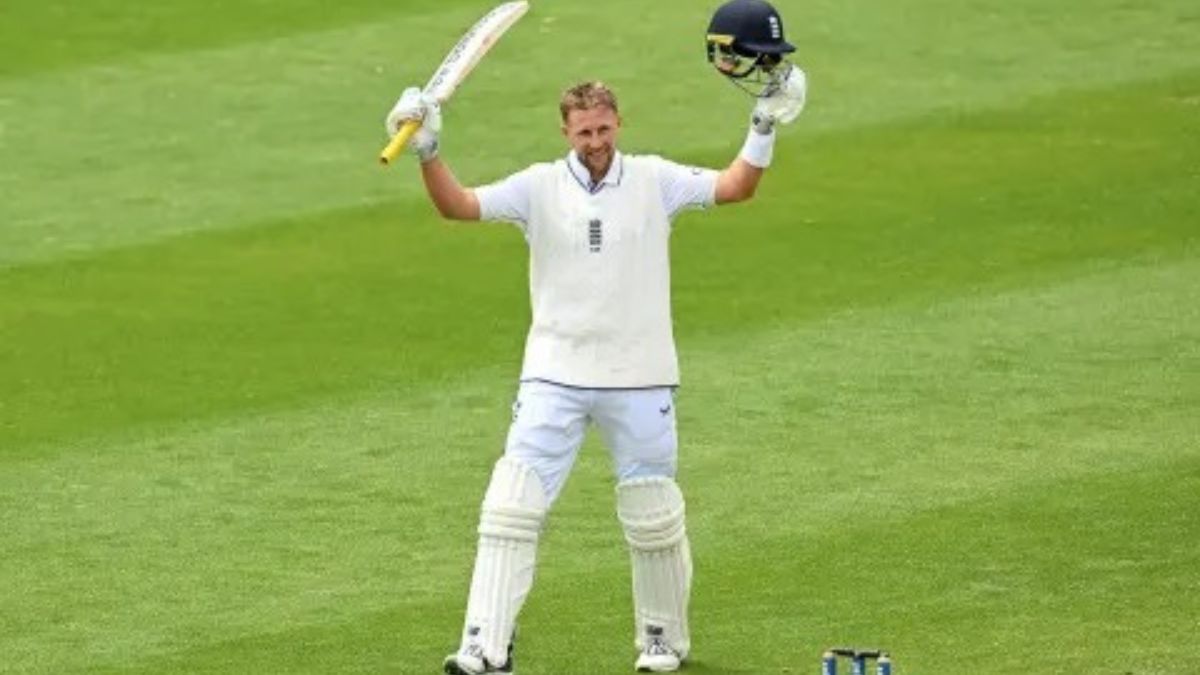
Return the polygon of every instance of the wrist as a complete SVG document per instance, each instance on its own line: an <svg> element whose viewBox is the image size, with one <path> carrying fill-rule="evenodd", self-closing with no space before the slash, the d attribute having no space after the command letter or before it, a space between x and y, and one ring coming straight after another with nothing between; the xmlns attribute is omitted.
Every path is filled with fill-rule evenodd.
<svg viewBox="0 0 1200 675"><path fill-rule="evenodd" d="M774 130L776 122L774 118L766 112L756 109L751 116L751 128L756 132L763 135L771 134Z"/></svg>
<svg viewBox="0 0 1200 675"><path fill-rule="evenodd" d="M436 141L430 145L416 148L415 152L421 164L425 164L438 157L438 145Z"/></svg>
<svg viewBox="0 0 1200 675"><path fill-rule="evenodd" d="M773 128L765 133L760 132L756 126L752 123L743 146L738 156L752 166L762 169L767 168L771 163L776 135Z"/></svg>
<svg viewBox="0 0 1200 675"><path fill-rule="evenodd" d="M426 163L437 157L439 150L440 140L438 134L425 127L421 127L416 133L410 143L411 148L422 164Z"/></svg>

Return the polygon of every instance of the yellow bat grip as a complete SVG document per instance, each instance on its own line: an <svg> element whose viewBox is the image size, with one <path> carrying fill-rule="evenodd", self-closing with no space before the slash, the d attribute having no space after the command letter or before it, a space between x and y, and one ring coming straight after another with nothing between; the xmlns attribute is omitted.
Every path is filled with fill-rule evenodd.
<svg viewBox="0 0 1200 675"><path fill-rule="evenodd" d="M382 151L379 157L380 164L387 165L400 155L411 137L420 126L420 122L415 120L406 121L388 144Z"/></svg>

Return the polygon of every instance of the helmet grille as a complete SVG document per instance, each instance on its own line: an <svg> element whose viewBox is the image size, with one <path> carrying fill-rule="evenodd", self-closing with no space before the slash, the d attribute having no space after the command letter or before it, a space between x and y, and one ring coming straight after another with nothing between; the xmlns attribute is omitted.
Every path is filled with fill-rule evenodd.
<svg viewBox="0 0 1200 675"><path fill-rule="evenodd" d="M779 72L786 73L787 61L779 53L746 53L738 48L735 42L727 36L717 35L710 35L707 44L707 56L709 61L718 72L745 91L755 97L769 96L777 86Z"/></svg>

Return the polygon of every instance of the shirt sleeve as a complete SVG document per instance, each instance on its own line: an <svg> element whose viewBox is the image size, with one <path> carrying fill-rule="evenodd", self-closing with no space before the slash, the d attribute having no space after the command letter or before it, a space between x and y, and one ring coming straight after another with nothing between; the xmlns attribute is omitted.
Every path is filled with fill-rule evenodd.
<svg viewBox="0 0 1200 675"><path fill-rule="evenodd" d="M664 208L669 218L673 219L679 212L687 208L704 209L715 204L715 194L718 172L712 169L683 165L661 158L657 158L659 166L658 173Z"/></svg>
<svg viewBox="0 0 1200 675"><path fill-rule="evenodd" d="M517 224L523 232L527 227L530 216L530 208L533 173L536 167L530 167L493 183L475 188L475 194L480 206L480 219L486 221L502 221Z"/></svg>

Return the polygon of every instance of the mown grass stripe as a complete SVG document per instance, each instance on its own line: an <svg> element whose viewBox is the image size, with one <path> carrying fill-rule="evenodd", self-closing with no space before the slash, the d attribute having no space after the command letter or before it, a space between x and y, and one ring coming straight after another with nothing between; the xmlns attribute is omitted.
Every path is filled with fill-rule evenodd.
<svg viewBox="0 0 1200 675"><path fill-rule="evenodd" d="M428 205L413 201L404 206L367 207L243 232L210 234L68 262L10 269L0 275L0 399L6 412L0 431L0 450L10 454L25 444L189 418L215 418L244 409L288 408L302 401L378 388L417 388L472 369L506 365L515 373L527 317L523 241L509 227L435 227ZM1183 100L1198 85L1195 77L1047 99L1023 111L1006 111L922 125L907 123L824 140L780 160L756 203L681 218L674 240L675 310L681 340L803 321L842 309L959 295L980 288L1048 283L1099 260L1119 261L1154 254L1168 261L1187 254L1198 233L1188 216L1197 210L1196 118ZM1126 125L1135 118L1147 125L1136 142L1127 142ZM962 152L996 143L996 152ZM1061 168L1068 159L1080 162L1070 173ZM315 353L324 367L310 368Z"/></svg>
<svg viewBox="0 0 1200 675"><path fill-rule="evenodd" d="M456 3L345 27L236 43L225 47L129 59L4 81L0 111L0 142L13 161L0 165L0 265L86 255L91 251L136 244L200 230L231 229L412 196L420 190L407 164L385 173L373 161L383 136L381 118L402 86L424 80L479 7ZM1200 67L1197 31L1189 31L1190 4L1163 0L1138 8L1120 1L1058 3L1053 12L1073 18L1083 11L1094 17L1088 24L1032 24L1021 16L1045 16L1042 4L1024 0L1004 13L987 13L967 5L940 6L937 11L956 28L930 43L926 33L894 29L921 17L893 3L812 8L813 23L796 21L796 32L812 81L812 103L802 122L784 136L789 148L819 134L937 112L958 113L1016 104L1060 91L1156 78ZM445 151L469 182L487 181L530 161L562 153L555 102L562 88L577 79L600 76L615 85L625 104L627 149L723 163L737 150L750 102L712 74L700 57L700 33L662 27L705 23L707 11L701 6L664 3L651 11L633 0L619 0L599 17L583 3L562 3L538 9L496 49L446 110ZM579 29L620 36L630 49L579 50ZM1057 38L1111 28L1116 23L1133 38L1080 45ZM233 13L226 21L198 24L206 30L242 32ZM644 59L638 45L652 44L669 58ZM19 41L7 60L20 62Z"/></svg>
<svg viewBox="0 0 1200 675"><path fill-rule="evenodd" d="M811 540L837 542L846 528L896 527L901 541L890 544L925 565L938 564L937 552L903 540L909 518L952 521L979 502L1021 500L1023 494L1057 494L1065 486L1195 464L1199 316L1177 312L1182 300L1196 294L1200 273L1195 261L1107 270L1055 287L954 301L933 307L857 312L792 331L768 332L734 347L720 339L684 354L699 383L683 389L683 483L688 491L697 551L714 577L712 592L737 588L742 608L809 594L809 581L892 568L886 555L869 563L860 548L845 543L828 554L857 568L808 570L803 561L821 557ZM457 612L482 478L499 450L511 381L496 374L450 388L322 406L106 444L98 439L83 452L8 465L0 489L7 525L0 574L18 592L5 598L7 651L30 663L50 657L55 671L183 650L187 668L239 669L240 659L275 658L279 643L257 636L379 619L404 634L402 650L426 640L439 642ZM590 603L609 602L626 563L616 546L607 461L591 444L557 508L546 543L544 576L566 596L532 608L534 620L584 621ZM971 607L896 590L891 604L939 614L968 640ZM737 619L714 608L718 645L741 634L735 626L759 620L776 628L789 614ZM848 613L830 584L829 630L864 631L869 627ZM922 632L911 626L893 623L896 637L920 642ZM1162 550L1168 572L1189 554ZM770 561L760 587L748 575L765 559ZM1065 589L1060 594L1086 609L1089 596ZM336 630L312 648L328 656ZM774 652L749 650L758 663L771 664ZM46 643L70 648L37 658ZM1151 358L1161 368L1148 372L1138 357ZM1163 600L1156 586L1143 589L1150 600ZM195 654L187 643L217 643ZM602 625L620 626L621 617L604 617ZM969 518L963 535L980 536Z"/></svg>

